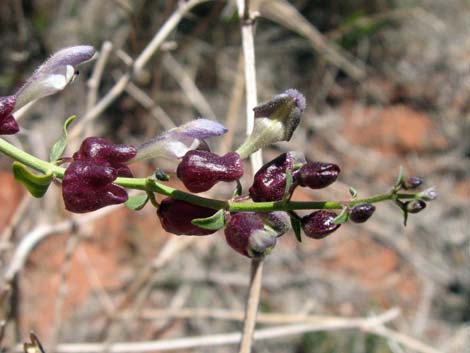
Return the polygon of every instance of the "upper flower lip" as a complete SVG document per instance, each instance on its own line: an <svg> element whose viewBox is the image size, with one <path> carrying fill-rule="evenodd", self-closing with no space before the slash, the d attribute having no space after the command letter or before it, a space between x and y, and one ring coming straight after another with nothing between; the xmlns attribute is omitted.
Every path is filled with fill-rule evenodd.
<svg viewBox="0 0 470 353"><path fill-rule="evenodd" d="M40 66L39 66L21 88L15 93L16 99L15 111L32 101L55 93L65 88L73 79L76 73L76 67L81 64L91 60L94 56L96 52L92 46L86 45L80 45L62 49L54 54Z"/></svg>
<svg viewBox="0 0 470 353"><path fill-rule="evenodd" d="M182 158L188 151L196 148L204 140L208 138L225 134L228 130L221 124L215 121L204 119L197 119L165 132L138 147L138 152L136 156L132 161L161 157L170 158Z"/></svg>
<svg viewBox="0 0 470 353"><path fill-rule="evenodd" d="M255 118L265 117L269 117L279 109L286 107L291 103L294 103L296 108L303 112L306 107L306 100L304 96L297 90L291 88L282 93L275 96L268 102L262 103L257 106L253 108Z"/></svg>

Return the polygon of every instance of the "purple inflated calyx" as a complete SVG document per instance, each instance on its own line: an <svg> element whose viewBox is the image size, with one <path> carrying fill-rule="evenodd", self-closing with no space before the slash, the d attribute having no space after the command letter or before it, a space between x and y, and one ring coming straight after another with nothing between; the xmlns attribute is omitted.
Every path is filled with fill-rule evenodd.
<svg viewBox="0 0 470 353"><path fill-rule="evenodd" d="M118 176L125 177L133 177L130 169L124 163L134 157L137 151L133 146L127 145L120 145L114 144L103 138L95 137L91 137L84 140L81 145L79 150L73 155L73 161L66 170L64 175L62 192L66 209L72 212L82 213L93 211L106 206L123 203L127 201L128 197L126 190L122 187L112 183Z"/></svg>
<svg viewBox="0 0 470 353"><path fill-rule="evenodd" d="M10 96L0 97L0 135L9 135L17 133L19 129L18 125L12 114L16 103L16 96Z"/></svg>
<svg viewBox="0 0 470 353"><path fill-rule="evenodd" d="M306 236L312 238L316 239L320 239L324 238L338 229L341 225L333 223L337 215L334 212L325 210L320 210L312 213L306 216L301 219L301 225L304 232Z"/></svg>
<svg viewBox="0 0 470 353"><path fill-rule="evenodd" d="M198 218L206 218L215 214L217 210L191 204L185 201L172 199L173 198L165 198L160 204L157 213L163 228L168 232L178 235L208 235L217 231L215 230L209 230L198 227L192 224L191 221Z"/></svg>
<svg viewBox="0 0 470 353"><path fill-rule="evenodd" d="M262 168L258 170L254 177L254 181L249 190L250 197L256 202L271 201L279 201L284 197L286 186L286 173L287 169L291 170L293 181L291 188L288 192L292 193L296 185L296 178L299 170L294 170L294 165L303 161L305 161L302 155L292 152L284 153L271 161L265 164Z"/></svg>
<svg viewBox="0 0 470 353"><path fill-rule="evenodd" d="M308 187L314 189L318 189L323 188L333 183L337 178L340 172L340 168L335 164L331 163L313 162L308 162L302 166L298 174L298 178L297 178L299 185Z"/></svg>
<svg viewBox="0 0 470 353"><path fill-rule="evenodd" d="M108 166L98 165L92 161L75 161L65 170L62 186L62 193L66 209L72 212L81 213L93 211L106 206L123 203L127 201L128 197L125 189L112 183L118 176L117 170Z"/></svg>
<svg viewBox="0 0 470 353"><path fill-rule="evenodd" d="M354 222L357 223L363 223L367 221L372 215L375 211L375 206L371 204L367 203L362 203L364 204L358 204L352 207L349 214L349 219Z"/></svg>
<svg viewBox="0 0 470 353"><path fill-rule="evenodd" d="M259 259L264 257L270 253L276 244L276 234L269 230L265 229L263 221L259 214L252 212L241 212L232 215L224 231L227 243L232 248L239 253L250 258L255 258Z"/></svg>
<svg viewBox="0 0 470 353"><path fill-rule="evenodd" d="M218 182L222 181L227 182L235 181L243 176L243 162L238 154L233 152L228 153L223 156L219 156L211 152L200 150L194 150L186 153L179 165L177 169L177 176L184 184L188 190L195 193L207 191Z"/></svg>
<svg viewBox="0 0 470 353"><path fill-rule="evenodd" d="M89 137L83 141L79 149L73 156L74 160L87 161L93 161L97 164L114 168L117 172L118 176L127 177L132 177L132 174L129 168L125 163L135 157L137 150L134 146L122 144L114 144L104 138L96 137Z"/></svg>

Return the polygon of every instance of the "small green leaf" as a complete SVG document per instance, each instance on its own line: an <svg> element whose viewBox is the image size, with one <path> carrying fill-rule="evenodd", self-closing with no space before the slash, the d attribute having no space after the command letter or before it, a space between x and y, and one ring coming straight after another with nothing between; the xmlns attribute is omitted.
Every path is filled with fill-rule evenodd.
<svg viewBox="0 0 470 353"><path fill-rule="evenodd" d="M137 211L142 209L146 204L148 202L149 198L148 194L140 194L132 196L125 202L126 207L127 207L131 210Z"/></svg>
<svg viewBox="0 0 470 353"><path fill-rule="evenodd" d="M192 224L204 229L211 230L217 230L223 228L225 225L225 220L224 211L225 210L221 209L218 211L213 215L207 218L197 218L192 220L191 222Z"/></svg>
<svg viewBox="0 0 470 353"><path fill-rule="evenodd" d="M357 194L358 194L356 189L352 187L349 187L349 193L351 194L352 200L356 199L357 198Z"/></svg>
<svg viewBox="0 0 470 353"><path fill-rule="evenodd" d="M53 177L51 173L44 175L38 175L34 174L28 170L26 166L19 162L15 161L12 166L13 172L15 179L25 186L32 195L37 198L41 198L46 192L48 188L52 181Z"/></svg>
<svg viewBox="0 0 470 353"><path fill-rule="evenodd" d="M63 128L63 133L59 140L55 142L55 143L52 147L50 153L50 161L52 162L56 162L62 155L67 145L68 132L67 131L69 125L76 119L76 115L71 115L65 122Z"/></svg>
<svg viewBox="0 0 470 353"><path fill-rule="evenodd" d="M292 228L294 232L296 238L298 242L302 242L301 235L301 225L300 221L296 215L291 215L290 218Z"/></svg>
<svg viewBox="0 0 470 353"><path fill-rule="evenodd" d="M292 171L290 168L287 168L286 171L286 184L284 194L282 201L287 202L290 198L291 197L290 190L293 182Z"/></svg>
<svg viewBox="0 0 470 353"><path fill-rule="evenodd" d="M349 211L347 207L344 207L342 211L333 221L334 224L342 224L346 223L349 217Z"/></svg>

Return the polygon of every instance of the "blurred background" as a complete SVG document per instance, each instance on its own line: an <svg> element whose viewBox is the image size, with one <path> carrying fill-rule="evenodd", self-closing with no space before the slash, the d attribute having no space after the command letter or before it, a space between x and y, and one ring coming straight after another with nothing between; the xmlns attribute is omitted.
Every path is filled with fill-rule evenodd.
<svg viewBox="0 0 470 353"><path fill-rule="evenodd" d="M365 317L398 307L402 314L387 326L444 353L470 353L470 244L469 223L470 3L466 0L267 0L250 2L259 15L255 27L256 66L259 101L264 101L289 88L297 88L307 97L307 108L291 142L269 147L263 153L265 162L288 150L303 151L308 159L337 163L343 169L338 182L321 191L297 190L294 200L348 199L348 186L355 186L361 198L389 190L402 165L406 175L424 177L427 186L437 185L440 196L421 213L410 218L405 229L399 208L381 203L372 219L364 225L346 224L327 239L296 241L292 233L285 235L265 263L260 313ZM9 158L0 156L0 268L3 276L19 243L39 230L44 232L8 291L0 288L1 316L8 319L3 345L9 351L33 329L51 353L59 342L131 342L239 332L251 263L227 247L222 232L208 237L178 237L164 233L151 205L136 213L118 206L74 227L62 205L60 188L52 187L44 199L32 199L12 177ZM45 159L66 118L75 113L84 132L70 143L69 157L80 142L80 136L104 136L116 142L138 145L165 130L199 117L218 120L230 128L227 135L209 142L213 150L222 153L235 149L244 139L245 108L240 28L235 1L206 1L186 14L141 72L107 108L84 124L79 121L105 96L178 7L177 0L1 0L0 5L0 95L12 94L42 61L58 49L75 44L91 44L105 56L102 74L94 76L96 61L83 66L76 81L60 94L41 100L20 118L21 134L8 140ZM256 342L254 352L337 353L384 353L415 352L409 346L358 329L342 330L333 329ZM150 175L156 167L175 170L175 161L156 160L133 166L136 176ZM178 350L204 352L235 352L235 345ZM219 185L209 195L227 199L234 185ZM250 169L242 180L246 191L250 184ZM182 188L174 176L169 185ZM260 322L257 328L270 327L269 323Z"/></svg>

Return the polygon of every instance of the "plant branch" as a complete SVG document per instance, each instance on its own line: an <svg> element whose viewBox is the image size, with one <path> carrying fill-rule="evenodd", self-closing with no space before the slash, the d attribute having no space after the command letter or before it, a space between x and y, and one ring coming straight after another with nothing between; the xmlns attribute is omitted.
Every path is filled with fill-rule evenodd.
<svg viewBox="0 0 470 353"><path fill-rule="evenodd" d="M250 4L249 0L237 0L238 13L241 21L241 29L245 79L246 97L246 132L249 137L254 127L254 115L252 110L257 104L256 66L255 63L255 52L253 30L253 19L250 13ZM251 272L244 317L242 335L239 347L239 353L250 353L252 345L253 336L255 328L261 290L262 284L263 259L251 259ZM253 174L262 167L262 152L260 150L250 155L251 166Z"/></svg>
<svg viewBox="0 0 470 353"><path fill-rule="evenodd" d="M241 202L227 201L203 197L176 189L148 178L124 178L120 177L115 180L115 184L122 186L128 189L133 189L153 192L204 207L212 208L217 210L221 209L225 209L230 212L246 212L250 211L259 212L266 212L280 210L286 210L333 209L341 209L345 206L352 206L362 203L375 203L397 199L412 199L416 198L416 194L396 193L393 191L368 198L352 200L336 201L290 201L286 202L282 201L266 202ZM0 137L0 151L7 155L13 159L26 165L39 172L46 174L50 172L57 178L61 179L64 175L65 169L52 163L42 160L12 145Z"/></svg>
<svg viewBox="0 0 470 353"><path fill-rule="evenodd" d="M379 315L365 318L333 318L315 323L308 323L274 326L254 331L254 340L280 339L284 337L299 335L309 332L322 331L331 331L356 329L365 332L369 332L395 341L401 344L405 347L412 349L420 353L439 353L437 350L411 337L390 329L384 327L385 324L395 319L398 315L397 309L392 309ZM102 343L71 343L59 344L56 348L56 353L70 353L74 352L89 353L102 353L107 352L114 353L168 351L187 349L202 347L220 346L225 345L236 344L240 339L240 333L226 333L213 335L189 337L177 339L136 342L119 342L110 344ZM22 346L16 346L14 352L22 352Z"/></svg>

